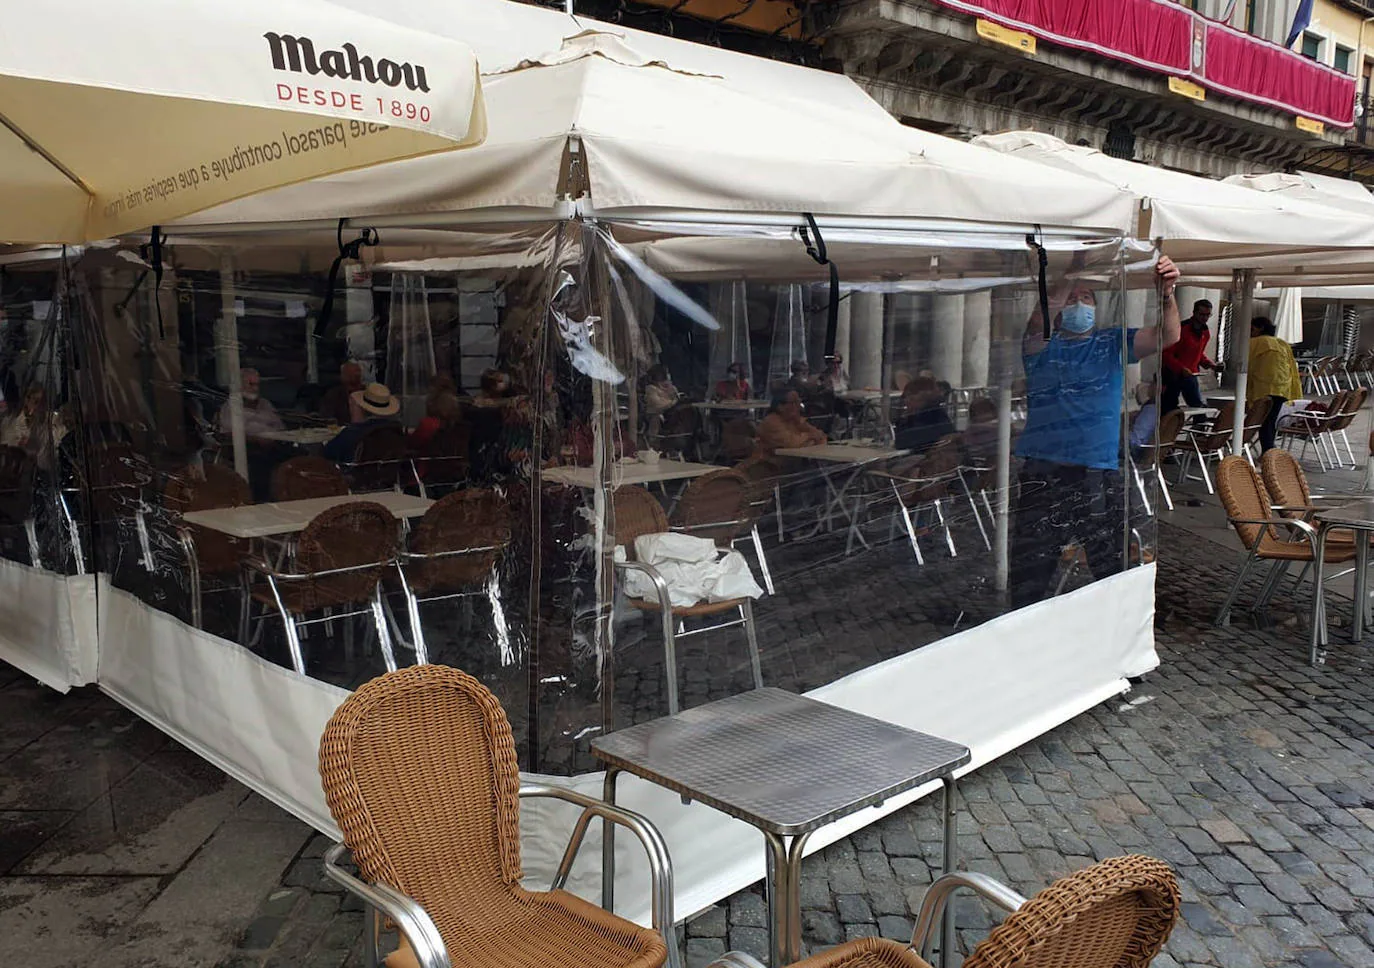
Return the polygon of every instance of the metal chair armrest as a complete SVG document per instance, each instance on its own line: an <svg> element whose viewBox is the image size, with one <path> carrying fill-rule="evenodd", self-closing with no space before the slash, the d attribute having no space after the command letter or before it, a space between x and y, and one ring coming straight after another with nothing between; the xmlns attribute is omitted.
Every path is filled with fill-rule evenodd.
<svg viewBox="0 0 1374 968"><path fill-rule="evenodd" d="M651 919L653 927L670 947L675 944L674 923L672 865L667 845L658 829L646 817L574 790L548 784L521 784L519 798L536 797L560 799L583 807L556 872L551 888L556 890L564 887L591 820L597 817L626 828L638 838L645 849L648 860L651 884Z"/></svg>
<svg viewBox="0 0 1374 968"><path fill-rule="evenodd" d="M419 903L386 884L369 884L342 869L339 862L347 849L344 844L336 844L326 851L323 861L324 874L331 880L391 920L408 942L421 968L451 968L451 962L441 935L431 918Z"/></svg>
<svg viewBox="0 0 1374 968"><path fill-rule="evenodd" d="M442 551L421 553L406 551L401 552L399 556L401 563L439 560L450 558L475 555L501 551L509 546L509 534L505 540L501 543L485 546L478 546Z"/></svg>
<svg viewBox="0 0 1374 968"><path fill-rule="evenodd" d="M393 556L385 560L337 568L306 572L280 572L264 560L256 558L249 558L244 561L247 568L277 581L306 581L380 568L394 563L397 559Z"/></svg>
<svg viewBox="0 0 1374 968"><path fill-rule="evenodd" d="M637 571L647 576L654 585L657 599L664 614L671 614L672 605L670 593L666 582L660 573L652 566L646 563L637 561L626 561L624 562L615 562L615 566L618 571Z"/></svg>
<svg viewBox="0 0 1374 968"><path fill-rule="evenodd" d="M925 894L918 914L910 948L924 959L929 960L929 948L937 926L941 921L947 902L954 892L962 888L972 890L985 900L1009 913L1014 912L1026 903L1026 898L989 876L973 872L954 871L943 875L935 880Z"/></svg>
<svg viewBox="0 0 1374 968"><path fill-rule="evenodd" d="M1311 524L1301 519L1278 517L1274 518L1252 519L1228 517L1228 522L1232 524L1284 526L1295 528L1307 536L1311 537L1316 535L1317 529Z"/></svg>

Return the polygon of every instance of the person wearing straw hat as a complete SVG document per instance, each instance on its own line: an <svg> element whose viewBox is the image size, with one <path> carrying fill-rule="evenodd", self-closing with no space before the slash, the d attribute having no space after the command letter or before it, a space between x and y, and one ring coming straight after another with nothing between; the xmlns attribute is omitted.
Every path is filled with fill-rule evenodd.
<svg viewBox="0 0 1374 968"><path fill-rule="evenodd" d="M350 415L353 421L323 447L324 456L337 462L346 462L352 460L359 444L368 432L380 426L396 425L395 417L401 406L386 385L374 382L361 390L355 391L349 396Z"/></svg>

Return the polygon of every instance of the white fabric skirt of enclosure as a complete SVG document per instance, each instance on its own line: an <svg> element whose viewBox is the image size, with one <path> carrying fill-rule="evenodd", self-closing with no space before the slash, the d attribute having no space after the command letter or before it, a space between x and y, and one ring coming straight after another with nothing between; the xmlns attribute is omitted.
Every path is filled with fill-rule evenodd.
<svg viewBox="0 0 1374 968"><path fill-rule="evenodd" d="M66 576L8 560L0 560L0 585L6 592L0 599L0 658L53 689L65 693L72 687L96 682L97 673L97 600L95 575Z"/></svg>
<svg viewBox="0 0 1374 968"><path fill-rule="evenodd" d="M1158 666L1153 637L1155 567L1151 563L1015 612L827 684L809 695L847 708L967 744L974 753L967 770L978 768L1128 688L1127 680ZM102 577L99 591L100 685L110 695L255 790L318 829L335 837L315 770L318 738L345 691L264 661L238 645L197 630L112 587ZM627 776L620 779L620 803L649 815L666 837L675 865L677 918L685 918L763 877L763 843L757 831L699 804L683 805L678 795ZM529 885L542 887L559 859L575 814L568 805L539 802L522 805L523 854ZM20 596L28 643L40 642L69 615L77 596L68 580L5 563L33 594ZM648 923L647 867L635 841L623 835L618 840L617 910L623 915ZM812 852L939 788L933 783L819 831L807 845ZM585 846L569 888L590 899L599 899L599 840L593 836ZM570 777L530 776L526 779L566 784L599 796L602 773ZM6 643L22 627L6 622Z"/></svg>

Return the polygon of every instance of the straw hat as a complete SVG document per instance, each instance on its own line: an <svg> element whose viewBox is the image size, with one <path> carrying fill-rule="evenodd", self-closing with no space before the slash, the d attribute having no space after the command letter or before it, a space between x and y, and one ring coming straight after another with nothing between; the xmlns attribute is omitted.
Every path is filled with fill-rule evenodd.
<svg viewBox="0 0 1374 968"><path fill-rule="evenodd" d="M368 385L364 390L356 391L350 394L350 398L359 408L368 413L378 416L391 416L396 414L400 407L399 401L395 399L387 386L375 382Z"/></svg>

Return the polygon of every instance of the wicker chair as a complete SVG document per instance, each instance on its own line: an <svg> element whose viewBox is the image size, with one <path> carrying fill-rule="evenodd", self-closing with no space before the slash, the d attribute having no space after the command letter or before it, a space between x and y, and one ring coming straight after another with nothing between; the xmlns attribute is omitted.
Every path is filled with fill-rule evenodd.
<svg viewBox="0 0 1374 968"><path fill-rule="evenodd" d="M782 541L784 536L781 496L781 482L785 475L784 467L775 459L760 457L751 457L737 465L734 469L745 476L751 484L750 503L756 521L760 521L771 513L776 519L778 540Z"/></svg>
<svg viewBox="0 0 1374 968"><path fill-rule="evenodd" d="M1268 398L1261 398L1247 404L1244 416L1242 443L1242 453L1253 468L1256 465L1251 448L1251 444L1257 444L1259 433L1274 403Z"/></svg>
<svg viewBox="0 0 1374 968"><path fill-rule="evenodd" d="M343 473L337 465L323 457L304 456L289 459L277 467L272 476L272 494L274 500L280 502L345 495L349 493L348 483Z"/></svg>
<svg viewBox="0 0 1374 968"><path fill-rule="evenodd" d="M945 511L944 501L950 500L950 488L960 477L962 457L958 434L945 436L923 455L899 460L887 469L873 469L867 474L877 480L894 497L893 513L901 518L918 565L924 565L924 557L919 545L915 522L927 508L934 511L944 534L951 557L957 557L957 550ZM862 509L855 506L845 553L850 551L855 540L863 540L859 530Z"/></svg>
<svg viewBox="0 0 1374 968"><path fill-rule="evenodd" d="M464 422L443 427L435 433L422 453L412 455L412 470L420 489L421 495L425 497L461 486L467 481L470 469L469 454L471 427Z"/></svg>
<svg viewBox="0 0 1374 968"><path fill-rule="evenodd" d="M21 529L25 533L30 563L36 567L42 566L40 549L33 512L35 465L27 452L22 448L6 445L0 447L0 525L8 530Z"/></svg>
<svg viewBox="0 0 1374 968"><path fill-rule="evenodd" d="M521 785L511 728L497 699L470 675L448 667L426 665L389 673L365 684L340 704L320 738L319 768L326 801L344 837L324 857L324 873L367 905L368 962L376 964L379 919L384 916L399 927L403 946L384 960L388 968L651 968L682 964L673 939L672 869L665 843L649 821L638 815L560 786ZM638 837L649 855L654 930L643 929L562 890L592 818L624 826ZM559 798L583 809L549 892L528 891L522 887L519 799L529 797ZM351 851L358 877L340 866L345 850Z"/></svg>
<svg viewBox="0 0 1374 968"><path fill-rule="evenodd" d="M1193 457L1197 458L1203 480L1210 495L1216 492L1207 466L1209 461L1219 461L1225 457L1230 446L1236 413L1236 401L1228 401L1220 410L1211 424L1203 428L1184 427L1184 431L1192 452L1185 448L1178 481L1179 485L1187 478Z"/></svg>
<svg viewBox="0 0 1374 968"><path fill-rule="evenodd" d="M295 570L282 573L264 561L249 558L248 568L266 579L266 586L252 589L253 600L267 607L257 619L261 623L275 607L283 622L293 667L297 673L306 674L299 632L305 626L371 613L388 671L397 667L384 615L380 583L384 572L396 559L398 522L384 506L367 501L350 501L328 509L316 516L300 535L296 545ZM322 618L306 619L307 614L329 612ZM351 609L340 613L334 609Z"/></svg>
<svg viewBox="0 0 1374 968"><path fill-rule="evenodd" d="M752 420L745 418L735 418L722 421L720 428L720 445L717 458L732 462L746 460L751 456L756 446L756 427Z"/></svg>
<svg viewBox="0 0 1374 968"><path fill-rule="evenodd" d="M502 496L493 490L469 489L447 495L430 507L410 535L409 550L401 554L397 570L406 600L417 663L426 664L428 656L419 609L420 604L477 596L487 596L493 611L493 625L503 654L509 649L509 634L496 583L496 566L511 540L510 507Z"/></svg>
<svg viewBox="0 0 1374 968"><path fill-rule="evenodd" d="M650 442L665 454L678 456L684 459L690 454L694 454L701 428L700 412L689 403L681 403L667 410L662 416L662 421L657 434L650 436Z"/></svg>
<svg viewBox="0 0 1374 968"><path fill-rule="evenodd" d="M1293 562L1313 563L1316 559L1317 530L1301 518L1276 516L1268 493L1258 474L1243 458L1226 457L1218 468L1219 493L1229 521L1242 541L1247 554L1216 619L1216 625L1226 625L1241 586L1257 561L1271 562L1271 568L1252 610L1257 611L1265 607ZM1313 663L1317 661L1317 643L1326 643L1325 582L1329 576L1323 576L1323 582L1314 583L1312 610L1314 627L1313 642ZM1332 542L1326 544L1323 563L1342 563L1354 560L1354 542Z"/></svg>
<svg viewBox="0 0 1374 968"><path fill-rule="evenodd" d="M1334 452L1339 456L1339 450L1335 435L1339 434L1344 443L1352 468L1358 465L1350 443L1347 431L1363 408L1369 395L1369 389L1360 387L1349 392L1342 408L1328 427L1328 433Z"/></svg>
<svg viewBox="0 0 1374 968"><path fill-rule="evenodd" d="M678 503L671 520L672 529L714 539L722 547L730 548L747 539L752 541L767 591L772 595L775 591L758 527L761 510L754 502L754 486L748 477L736 470L720 470L694 479Z"/></svg>
<svg viewBox="0 0 1374 968"><path fill-rule="evenodd" d="M635 560L635 539L642 535L664 533L670 530L667 518L660 504L646 489L631 486L618 488L611 497L615 544L624 546L629 560L616 563L616 572L622 575L631 571L642 573L654 584L657 594L656 599L627 598L628 604L637 609L660 613L664 645L669 715L679 712L676 652L676 639L742 625L745 630L755 688L762 688L761 665L751 599L745 597L716 602L702 602L689 606L672 606L667 585L658 571L648 564ZM722 615L736 610L740 617L688 631L685 627L685 619Z"/></svg>
<svg viewBox="0 0 1374 968"><path fill-rule="evenodd" d="M178 541L186 559L191 591L192 625L203 628L203 599L206 576L224 580L224 586L215 590L237 590L241 595L240 627L246 623L248 598L243 567L250 555L251 542L235 538L218 531L180 522L180 516L188 512L250 505L253 501L248 483L228 466L209 464L203 466L203 479L198 480L188 468L170 478L164 488L164 506L175 515Z"/></svg>
<svg viewBox="0 0 1374 968"><path fill-rule="evenodd" d="M938 878L925 895L910 945L876 937L853 940L794 964L793 968L929 968L928 952L934 931L950 895L959 888L971 888L990 903L1011 913L963 961L964 968L1146 968L1162 949L1178 917L1181 902L1176 880L1168 865L1146 856L1132 855L1108 859L1059 880L1027 900L983 874L953 873ZM763 968L753 957L734 952L712 963L708 968Z"/></svg>
<svg viewBox="0 0 1374 968"><path fill-rule="evenodd" d="M1162 466L1163 458L1178 447L1177 440L1182 431L1186 415L1182 409L1176 409L1160 417L1157 427L1157 442L1144 446L1138 456L1131 457L1131 467L1136 485L1147 513L1152 515L1145 485L1145 475L1153 475L1159 484L1161 496L1170 511L1175 510Z"/></svg>
<svg viewBox="0 0 1374 968"><path fill-rule="evenodd" d="M404 429L399 425L382 425L369 430L359 441L352 461L345 467L351 490L356 493L401 489L403 472L411 469L409 449Z"/></svg>
<svg viewBox="0 0 1374 968"><path fill-rule="evenodd" d="M1279 434L1291 450L1294 441L1301 441L1302 449L1299 456L1300 460L1306 457L1308 446L1312 447L1323 471L1339 466L1341 462L1336 451L1334 440L1329 437L1332 428L1343 416L1349 394L1345 391L1339 391L1331 397L1324 412L1314 411L1301 411L1285 419L1285 425L1279 429Z"/></svg>

